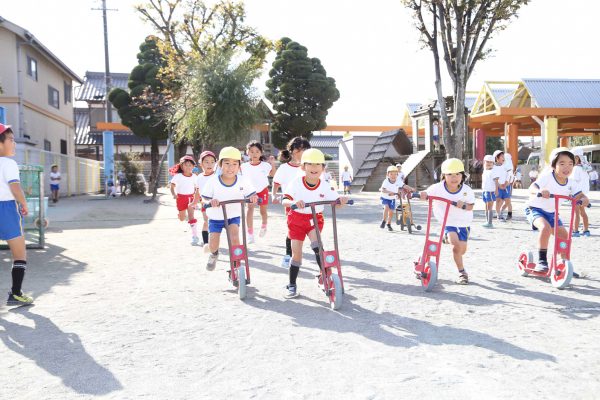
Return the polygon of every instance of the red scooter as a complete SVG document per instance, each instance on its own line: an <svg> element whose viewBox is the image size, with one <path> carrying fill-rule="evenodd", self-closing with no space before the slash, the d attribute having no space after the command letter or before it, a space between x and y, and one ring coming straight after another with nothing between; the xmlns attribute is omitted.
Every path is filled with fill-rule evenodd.
<svg viewBox="0 0 600 400"><path fill-rule="evenodd" d="M319 246L319 251L321 263L321 269L318 281L319 285L323 285L322 289L328 298L332 309L337 310L341 307L343 299L344 290L338 246L336 216L336 205L340 204L339 200L334 201L324 201L305 203L305 207L310 207L312 214L314 227L318 227L317 213L314 206L327 205L331 206L332 212L332 219L334 246L334 250L324 251L322 237L319 229L315 229ZM350 205L354 204L353 200L349 200L346 204ZM298 208L296 205L292 205L290 209L294 210ZM336 268L337 274L332 273L332 268Z"/></svg>
<svg viewBox="0 0 600 400"><path fill-rule="evenodd" d="M425 291L431 291L437 281L439 260L443 239L444 241L444 232L449 212L451 206L456 206L456 202L448 200L444 198L433 196L428 196L428 200L429 204L428 209L426 236L424 248L421 256L414 263L414 271L422 286ZM432 205L433 201L439 201L444 202L446 206L438 240L432 240L430 236L432 213ZM412 194L412 198L420 198L420 193L416 192Z"/></svg>
<svg viewBox="0 0 600 400"><path fill-rule="evenodd" d="M573 275L573 266L570 257L573 224L576 206L582 203L574 197L550 194L550 198L554 198L555 204L554 221L555 221L553 234L554 238L553 254L549 268L546 272L535 271L536 264L534 260L532 251L525 251L521 253L518 259L517 266L521 276L526 276L530 275L542 278L549 278L553 286L559 289L563 289L569 285ZM567 238L560 238L558 235L559 206L562 199L571 203L571 215ZM542 197L541 193L538 193L537 197Z"/></svg>

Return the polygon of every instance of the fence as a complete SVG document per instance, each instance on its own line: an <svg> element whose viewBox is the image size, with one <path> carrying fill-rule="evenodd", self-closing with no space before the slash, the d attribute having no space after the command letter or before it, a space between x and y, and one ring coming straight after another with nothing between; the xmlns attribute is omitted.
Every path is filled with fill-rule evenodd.
<svg viewBox="0 0 600 400"><path fill-rule="evenodd" d="M41 166L44 172L43 177L43 181L44 188L49 188L49 174L52 165L56 164L61 174L60 193L67 196L80 194L100 192L101 188L100 180L101 170L101 163L98 161L55 153L33 148L21 148L20 145L17 149L15 159L19 165L34 165Z"/></svg>

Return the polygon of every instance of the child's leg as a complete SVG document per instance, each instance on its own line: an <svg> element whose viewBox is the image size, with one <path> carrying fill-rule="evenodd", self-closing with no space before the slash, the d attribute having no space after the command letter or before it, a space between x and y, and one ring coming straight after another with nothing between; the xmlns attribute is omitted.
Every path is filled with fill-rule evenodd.
<svg viewBox="0 0 600 400"><path fill-rule="evenodd" d="M289 285L295 286L297 278L302 261L302 249L303 241L297 240L291 240L292 256L289 269Z"/></svg>
<svg viewBox="0 0 600 400"><path fill-rule="evenodd" d="M230 224L228 230L231 240L232 245L238 245L240 244L239 235L239 225L235 224Z"/></svg>
<svg viewBox="0 0 600 400"><path fill-rule="evenodd" d="M202 231L203 244L208 244L209 240L208 225L208 217L205 211L202 212L204 223L203 221Z"/></svg>
<svg viewBox="0 0 600 400"><path fill-rule="evenodd" d="M546 219L539 217L534 220L533 224L539 231L538 242L539 260L538 264L547 268L547 254L549 239L552 234L553 230L549 223Z"/></svg>
<svg viewBox="0 0 600 400"><path fill-rule="evenodd" d="M310 241L312 250L315 253L316 261L319 267L320 272L322 268L321 257L320 249L319 244L317 238L316 232L314 229L308 233L308 237Z"/></svg>
<svg viewBox="0 0 600 400"><path fill-rule="evenodd" d="M493 205L494 205L493 201L490 201L486 203L487 221L490 224L492 224L493 220Z"/></svg>
<svg viewBox="0 0 600 400"><path fill-rule="evenodd" d="M503 199L499 198L497 198L496 203L496 213L498 220L500 217L501 213L501 209L504 202Z"/></svg>
<svg viewBox="0 0 600 400"><path fill-rule="evenodd" d="M467 246L467 241L460 241L457 232L448 232L447 236L451 245L452 245L453 257L459 273L464 273L463 256L466 252Z"/></svg>
<svg viewBox="0 0 600 400"><path fill-rule="evenodd" d="M216 252L218 252L220 240L220 232L211 232L209 236L209 246L210 252L214 254Z"/></svg>
<svg viewBox="0 0 600 400"><path fill-rule="evenodd" d="M580 219L581 207L576 205L575 212L573 227L574 232L578 232L580 223Z"/></svg>
<svg viewBox="0 0 600 400"><path fill-rule="evenodd" d="M188 207L187 213L188 217L188 222L190 226L192 232L192 236L193 238L197 238L197 227L196 225L197 221L194 217L194 211L193 207Z"/></svg>
<svg viewBox="0 0 600 400"><path fill-rule="evenodd" d="M388 225L391 224L391 221L393 213L391 208L387 205L385 207L385 213L387 213L387 217L385 218L386 222Z"/></svg>
<svg viewBox="0 0 600 400"><path fill-rule="evenodd" d="M587 231L589 231L589 221L587 213L585 207L581 206L577 207L579 208L581 216L583 223L583 228L584 232Z"/></svg>
<svg viewBox="0 0 600 400"><path fill-rule="evenodd" d="M248 206L246 222L247 224L247 232L251 235L253 235L253 215L255 206L253 204L249 204Z"/></svg>
<svg viewBox="0 0 600 400"><path fill-rule="evenodd" d="M26 267L26 245L24 236L21 236L7 241L13 260L13 264L11 273L12 277L12 288L11 290L13 294L20 295L21 293L22 281L23 283Z"/></svg>
<svg viewBox="0 0 600 400"><path fill-rule="evenodd" d="M185 210L183 210L178 212L178 217L180 221L185 221L186 219L186 215L187 211Z"/></svg>
<svg viewBox="0 0 600 400"><path fill-rule="evenodd" d="M268 206L266 205L261 205L260 207L260 211L262 223L262 226L265 227L267 226L268 217L267 210Z"/></svg>

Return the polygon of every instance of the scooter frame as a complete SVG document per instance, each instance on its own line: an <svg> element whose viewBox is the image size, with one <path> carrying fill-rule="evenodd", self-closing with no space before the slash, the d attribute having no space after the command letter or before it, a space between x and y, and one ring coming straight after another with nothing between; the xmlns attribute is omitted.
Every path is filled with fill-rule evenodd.
<svg viewBox="0 0 600 400"><path fill-rule="evenodd" d="M412 234L412 228L414 227L415 229L420 231L422 229L421 225L414 224L413 214L410 202L410 196L406 196L406 205L404 205L402 199L402 195L398 195L399 205L400 209L396 208L396 224L401 226L401 231L406 227L409 234Z"/></svg>

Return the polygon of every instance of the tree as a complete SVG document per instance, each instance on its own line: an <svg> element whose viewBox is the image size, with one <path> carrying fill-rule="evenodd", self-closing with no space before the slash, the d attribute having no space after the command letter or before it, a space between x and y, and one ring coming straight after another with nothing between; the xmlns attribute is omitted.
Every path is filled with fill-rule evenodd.
<svg viewBox="0 0 600 400"><path fill-rule="evenodd" d="M442 119L444 135L443 140L448 157L463 158L463 146L466 129L465 93L468 81L478 61L485 59L491 52L486 46L491 37L506 28L510 20L516 17L521 7L528 4L530 0L401 0L414 14L415 24L421 35L421 39L431 51L434 59L435 73L435 83ZM440 55L442 58L452 82L453 91L451 108L443 96L440 62ZM448 107L452 113L452 120L450 120Z"/></svg>
<svg viewBox="0 0 600 400"><path fill-rule="evenodd" d="M182 91L186 96L177 101L177 113L182 116L178 131L193 145L195 155L199 153L205 148L211 148L216 144L226 144L239 138L243 133L248 131L257 121L256 105L258 100L252 89L252 83L257 76L258 71L247 63L243 63L233 67L231 59L233 52L216 49L207 54L203 59L191 63L182 82Z"/></svg>
<svg viewBox="0 0 600 400"><path fill-rule="evenodd" d="M329 108L339 99L340 94L336 87L335 80L327 75L325 70L318 58L309 58L307 48L285 37L276 43L277 54L269 74L270 78L266 84L268 89L265 93L266 98L271 102L276 113L274 122L272 126L274 144L281 149L290 138L300 135L310 138L312 131L324 129Z"/></svg>
<svg viewBox="0 0 600 400"><path fill-rule="evenodd" d="M117 110L123 124L131 129L135 135L151 139L151 167L150 184L155 186L158 181L159 153L158 142L168 138L168 129L167 122L160 115L160 108L164 106L164 97L162 93L165 86L159 77L159 70L166 63L158 47L158 38L154 36L148 36L140 46L140 53L138 53L138 64L131 72L128 83L129 92L119 88L113 89L110 93L108 99Z"/></svg>

